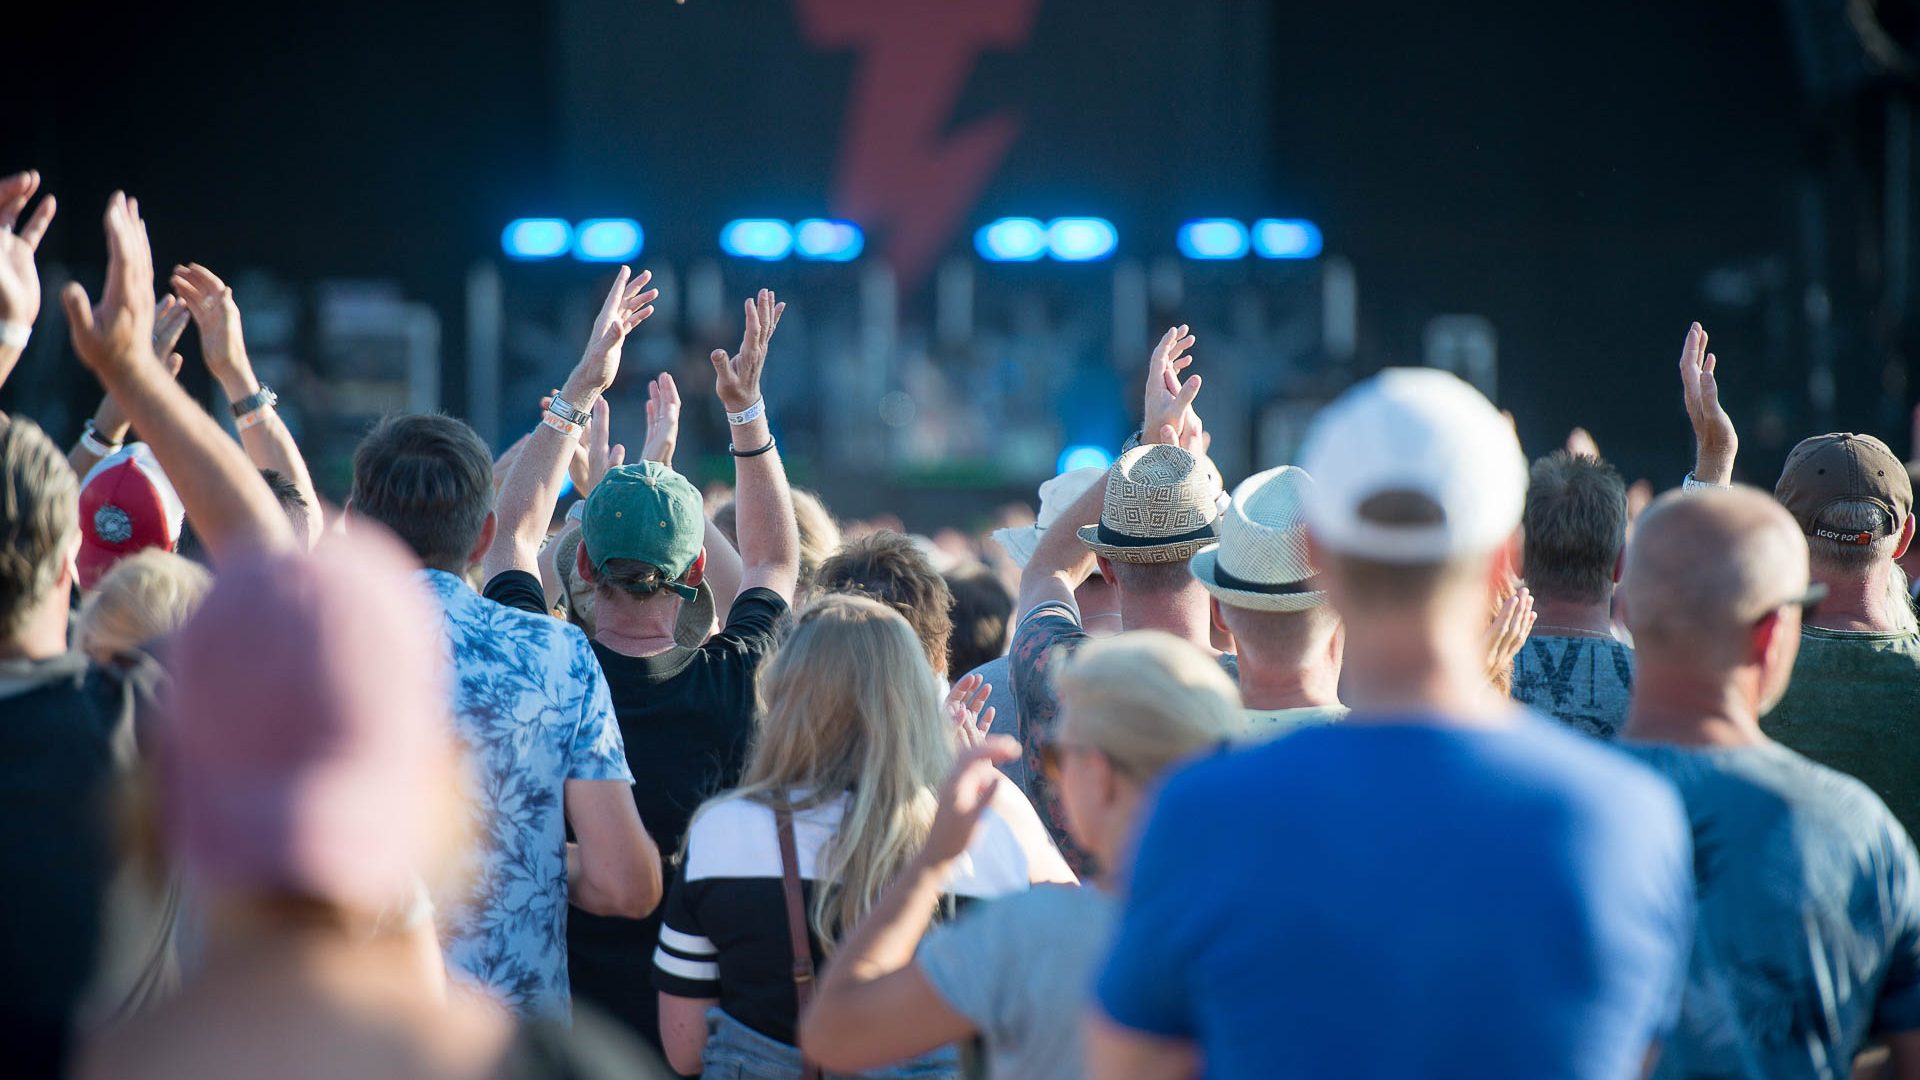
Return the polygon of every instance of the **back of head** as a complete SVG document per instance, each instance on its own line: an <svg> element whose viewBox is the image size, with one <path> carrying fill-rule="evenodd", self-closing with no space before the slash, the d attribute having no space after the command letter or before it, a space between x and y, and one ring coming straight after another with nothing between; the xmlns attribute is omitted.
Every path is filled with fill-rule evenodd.
<svg viewBox="0 0 1920 1080"><path fill-rule="evenodd" d="M1306 501L1308 528L1319 551L1325 552L1330 594L1344 617L1430 609L1443 600L1481 613L1486 599L1479 587L1495 556L1520 524L1527 486L1527 465L1511 425L1480 393L1453 375L1433 369L1392 368L1350 389L1317 416L1303 445L1301 466L1316 479Z"/></svg>
<svg viewBox="0 0 1920 1080"><path fill-rule="evenodd" d="M1325 604L1297 611L1261 611L1222 603L1220 607L1222 619L1233 636L1237 653L1245 664L1250 660L1283 670L1301 667L1324 652L1340 626L1339 616Z"/></svg>
<svg viewBox="0 0 1920 1080"><path fill-rule="evenodd" d="M818 495L804 489L794 488L791 493L800 545L798 589L802 595L812 587L822 564L841 548L843 541L840 527Z"/></svg>
<svg viewBox="0 0 1920 1080"><path fill-rule="evenodd" d="M197 610L212 585L212 577L203 567L179 555L151 548L119 560L88 595L78 617L76 639L79 648L99 664L109 663L115 658L139 650L178 631Z"/></svg>
<svg viewBox="0 0 1920 1080"><path fill-rule="evenodd" d="M297 554L244 554L225 563L202 607L177 636L171 655L174 682L160 748L167 832L186 867L210 891L306 897L358 912L375 912L411 896L442 826L448 767L448 695L436 616L411 577L411 561L396 543L375 530L363 529Z"/></svg>
<svg viewBox="0 0 1920 1080"><path fill-rule="evenodd" d="M1743 486L1726 489L1669 493L1656 500L1637 521L1622 580L1622 600L1641 664L1682 664L1715 671L1740 664L1752 625L1787 599L1805 592L1810 578L1805 543L1789 514L1763 492Z"/></svg>
<svg viewBox="0 0 1920 1080"><path fill-rule="evenodd" d="M0 641L8 641L18 634L35 607L53 590L78 538L78 481L62 454L36 425L25 419L0 420Z"/></svg>
<svg viewBox="0 0 1920 1080"><path fill-rule="evenodd" d="M281 509L293 526L296 537L305 538L308 534L313 508L295 483L287 476L278 470L270 468L262 468L259 473L267 483Z"/></svg>
<svg viewBox="0 0 1920 1080"><path fill-rule="evenodd" d="M900 612L921 642L928 665L937 671L946 671L954 601L950 588L923 552L908 537L896 532L881 530L848 542L819 567L816 586L821 593L847 593L874 598Z"/></svg>
<svg viewBox="0 0 1920 1080"><path fill-rule="evenodd" d="M1535 598L1592 604L1606 601L1612 592L1616 566L1626 543L1626 486L1616 470L1600 459L1558 450L1535 461L1531 467L1523 520L1523 576Z"/></svg>
<svg viewBox="0 0 1920 1080"><path fill-rule="evenodd" d="M836 885L815 895L814 924L826 942L855 923L923 842L932 819L935 789L952 762L951 731L938 705L936 684L912 629L890 606L859 596L829 594L803 610L788 636L758 676L761 714L741 783L742 794L763 799L779 789L793 790L803 806L848 796L836 841L827 852L820 879Z"/></svg>
<svg viewBox="0 0 1920 1080"><path fill-rule="evenodd" d="M953 596L952 631L945 671L957 678L1005 654L1009 642L1014 597L1001 580L984 566L976 564L950 572L944 577Z"/></svg>
<svg viewBox="0 0 1920 1080"><path fill-rule="evenodd" d="M1132 631L1092 643L1076 653L1055 677L1061 707L1060 738L1101 751L1124 773L1144 785L1180 761L1216 748L1244 733L1245 723L1238 690L1217 662L1189 643L1161 631Z"/></svg>
<svg viewBox="0 0 1920 1080"><path fill-rule="evenodd" d="M1774 493L1806 536L1814 566L1844 575L1863 573L1881 563L1891 563L1913 505L1913 485L1907 469L1884 443L1872 436L1849 433L1832 433L1805 439L1790 451Z"/></svg>
<svg viewBox="0 0 1920 1080"><path fill-rule="evenodd" d="M427 567L461 574L481 538L493 505L491 458L484 443L466 422L440 414L390 416L379 422L359 444L353 456L352 513L380 523L402 540Z"/></svg>

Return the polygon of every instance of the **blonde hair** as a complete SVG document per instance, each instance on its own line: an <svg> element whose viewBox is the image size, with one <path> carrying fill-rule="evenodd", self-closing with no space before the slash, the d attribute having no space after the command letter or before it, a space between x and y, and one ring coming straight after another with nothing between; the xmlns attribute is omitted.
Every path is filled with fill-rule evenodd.
<svg viewBox="0 0 1920 1080"><path fill-rule="evenodd" d="M181 556L157 549L148 549L118 560L86 599L78 617L76 640L81 650L102 665L178 630L193 615L211 587L212 577L204 568Z"/></svg>
<svg viewBox="0 0 1920 1080"><path fill-rule="evenodd" d="M1088 644L1065 663L1054 680L1062 711L1059 739L1100 752L1121 772L1143 785L1182 761L1245 735L1246 723L1238 689L1215 660L1188 642L1162 631L1134 631Z"/></svg>
<svg viewBox="0 0 1920 1080"><path fill-rule="evenodd" d="M936 807L936 789L953 763L953 736L938 703L938 687L917 637L903 617L879 601L836 594L823 598L803 611L790 635L762 668L759 678L760 713L741 784L732 795L772 806L781 790L792 792L796 812L846 797L846 808L818 866L810 921L823 946L831 950L839 932L858 923L927 838Z"/></svg>

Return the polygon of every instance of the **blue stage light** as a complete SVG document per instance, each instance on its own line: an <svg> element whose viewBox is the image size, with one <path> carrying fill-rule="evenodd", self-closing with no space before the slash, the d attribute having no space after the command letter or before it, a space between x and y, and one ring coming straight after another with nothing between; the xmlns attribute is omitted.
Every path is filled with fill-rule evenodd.
<svg viewBox="0 0 1920 1080"><path fill-rule="evenodd" d="M974 245L981 256L990 261L1009 261L1028 262L1043 258L1047 252L1047 228L1035 218L1000 218L977 231Z"/></svg>
<svg viewBox="0 0 1920 1080"><path fill-rule="evenodd" d="M1099 446L1089 445L1073 445L1064 449L1057 460L1057 473L1063 473L1086 467L1107 468L1112 466L1114 458L1107 450Z"/></svg>
<svg viewBox="0 0 1920 1080"><path fill-rule="evenodd" d="M1230 260L1244 258L1251 248L1248 228L1239 221L1222 218L1207 218L1188 222L1181 227L1177 235L1177 244L1183 256L1198 260Z"/></svg>
<svg viewBox="0 0 1920 1080"><path fill-rule="evenodd" d="M573 247L575 259L591 262L623 262L637 257L642 250L644 235L640 225L631 219L617 218L602 218L580 221L576 227Z"/></svg>
<svg viewBox="0 0 1920 1080"><path fill-rule="evenodd" d="M1062 217L1050 223L1047 230L1048 244L1053 258L1063 261L1090 261L1110 257L1117 246L1117 232L1112 224L1104 219L1095 217Z"/></svg>
<svg viewBox="0 0 1920 1080"><path fill-rule="evenodd" d="M502 231L501 242L504 253L510 258L521 260L549 259L565 254L572 240L572 229L566 221L553 218L525 218L512 221Z"/></svg>
<svg viewBox="0 0 1920 1080"><path fill-rule="evenodd" d="M1262 219L1254 223L1252 230L1252 247L1260 257L1270 259L1310 259L1319 255L1324 247L1321 230L1313 222L1297 219Z"/></svg>
<svg viewBox="0 0 1920 1080"><path fill-rule="evenodd" d="M777 261L788 257L794 249L794 233L786 222L773 219L738 219L727 223L720 235L720 244L723 251L730 256L768 261Z"/></svg>
<svg viewBox="0 0 1920 1080"><path fill-rule="evenodd" d="M864 236L860 226L850 221L835 219L804 219L794 226L794 252L802 259L839 262L851 261L859 256L864 248Z"/></svg>

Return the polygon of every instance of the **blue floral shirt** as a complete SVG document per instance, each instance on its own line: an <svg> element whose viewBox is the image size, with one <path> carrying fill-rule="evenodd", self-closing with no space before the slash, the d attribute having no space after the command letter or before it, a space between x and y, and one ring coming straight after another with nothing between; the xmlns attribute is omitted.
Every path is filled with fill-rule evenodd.
<svg viewBox="0 0 1920 1080"><path fill-rule="evenodd" d="M455 575L429 570L422 573L445 614L454 686L454 724L470 758L467 800L475 842L458 877L458 894L440 898L440 935L451 974L489 990L521 1016L567 1017L571 1009L566 953L567 891L565 860L564 783L569 780L633 781L607 686L588 641L579 629L547 616L528 613L482 598Z"/></svg>

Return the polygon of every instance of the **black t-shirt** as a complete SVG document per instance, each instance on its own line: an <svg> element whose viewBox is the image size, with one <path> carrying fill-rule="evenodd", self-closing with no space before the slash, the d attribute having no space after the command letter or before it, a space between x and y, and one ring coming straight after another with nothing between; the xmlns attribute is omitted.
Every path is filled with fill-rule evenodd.
<svg viewBox="0 0 1920 1080"><path fill-rule="evenodd" d="M678 648L650 657L626 656L593 642L607 682L633 776L635 801L643 822L666 859L676 857L694 810L708 798L736 785L744 763L755 712L755 678L759 665L778 643L789 609L787 601L768 589L747 589L736 598L723 629L698 649ZM597 916L575 909L568 919L569 971L573 992L635 1028L649 1043L659 1046L657 999L647 976L660 925L660 914L641 921ZM507 571L490 580L483 593L488 599L527 611L546 613L544 593L536 577L524 571Z"/></svg>
<svg viewBox="0 0 1920 1080"><path fill-rule="evenodd" d="M47 661L0 660L0 822L0 863L13 878L0 893L0 1041L5 1041L12 1075L60 1075L72 1014L94 973L101 927L101 901L114 863L109 797L115 776L131 754L136 679L90 665L82 654L69 654Z"/></svg>

